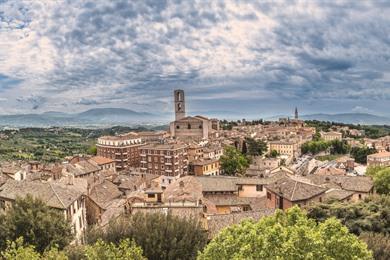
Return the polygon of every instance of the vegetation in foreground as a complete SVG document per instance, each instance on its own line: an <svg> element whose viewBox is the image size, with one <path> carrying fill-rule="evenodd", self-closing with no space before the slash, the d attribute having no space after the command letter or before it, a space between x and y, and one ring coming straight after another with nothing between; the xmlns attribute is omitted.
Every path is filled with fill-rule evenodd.
<svg viewBox="0 0 390 260"><path fill-rule="evenodd" d="M275 215L263 218L257 222L246 220L237 225L234 225L226 228L210 242L203 252L199 255L198 259L298 259L372 259L372 254L365 243L361 241L336 219L332 217L321 223L307 217L306 214L297 207L293 207L285 212L277 211Z"/></svg>
<svg viewBox="0 0 390 260"><path fill-rule="evenodd" d="M193 219L184 219L173 215L153 214L147 214L137 213L130 216L124 216L114 221L110 222L104 233L101 229L93 229L88 233L88 243L94 243L100 239L107 242L111 242L117 244L124 239L130 239L135 241L143 250L144 255L149 259L195 259L197 255L198 251L202 250L206 244L207 240L207 234L202 228L199 222Z"/></svg>

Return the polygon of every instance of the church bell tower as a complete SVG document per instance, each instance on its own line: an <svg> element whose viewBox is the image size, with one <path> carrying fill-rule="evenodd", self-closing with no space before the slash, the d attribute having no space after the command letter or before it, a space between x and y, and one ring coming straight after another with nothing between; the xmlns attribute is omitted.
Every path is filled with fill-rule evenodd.
<svg viewBox="0 0 390 260"><path fill-rule="evenodd" d="M185 102L184 91L182 90L174 90L174 96L175 114L175 120L179 120L185 117Z"/></svg>

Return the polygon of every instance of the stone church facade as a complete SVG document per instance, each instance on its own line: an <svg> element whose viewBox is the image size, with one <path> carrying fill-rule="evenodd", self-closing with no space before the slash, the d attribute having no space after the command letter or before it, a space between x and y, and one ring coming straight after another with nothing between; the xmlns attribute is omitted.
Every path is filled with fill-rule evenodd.
<svg viewBox="0 0 390 260"><path fill-rule="evenodd" d="M214 135L216 135L219 129L219 123L217 119L211 119L201 116L186 116L185 105L185 98L183 90L175 90L174 93L175 115L175 121L170 123L170 130L171 136L177 139L181 139L190 140L188 139L197 140L204 140Z"/></svg>

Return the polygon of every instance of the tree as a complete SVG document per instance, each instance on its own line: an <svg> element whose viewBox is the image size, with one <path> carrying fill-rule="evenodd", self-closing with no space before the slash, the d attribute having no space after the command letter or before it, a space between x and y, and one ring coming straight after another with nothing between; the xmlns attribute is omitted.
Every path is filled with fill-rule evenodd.
<svg viewBox="0 0 390 260"><path fill-rule="evenodd" d="M369 249L372 250L373 254L375 260L389 260L390 258L390 236L379 233L363 233L358 237L362 240L367 244Z"/></svg>
<svg viewBox="0 0 390 260"><path fill-rule="evenodd" d="M274 158L276 158L278 155L279 157L279 155L278 151L274 150L271 150L269 156L269 157Z"/></svg>
<svg viewBox="0 0 390 260"><path fill-rule="evenodd" d="M367 249L367 245L361 241L354 235L349 233L347 228L334 218L329 219L322 223L317 224L314 220L307 218L306 214L297 207L293 207L285 212L278 210L273 216L265 217L256 222L249 220L245 220L239 224L228 227L218 234L208 245L203 252L199 255L198 259L203 260L210 259L372 259L371 252Z"/></svg>
<svg viewBox="0 0 390 260"><path fill-rule="evenodd" d="M89 147L88 150L88 154L92 155L96 155L97 153L97 149L96 145L93 145Z"/></svg>
<svg viewBox="0 0 390 260"><path fill-rule="evenodd" d="M330 143L321 139L317 141L310 141L306 142L301 146L301 150L303 154L311 153L312 154L316 154L320 152L325 151L330 147Z"/></svg>
<svg viewBox="0 0 390 260"><path fill-rule="evenodd" d="M136 213L136 214L119 218L109 223L108 227L103 231L100 229L92 229L88 235L88 241L93 243L100 239L104 241L119 244L121 240L126 239L134 240L143 250L144 255L149 259L195 259L197 254L205 245L207 241L207 234L201 227L199 222L193 219L184 219L170 214L166 215L162 214L146 214Z"/></svg>
<svg viewBox="0 0 390 260"><path fill-rule="evenodd" d="M63 212L47 207L41 200L32 198L31 196L27 196L25 199L17 198L12 208L7 211L5 215L0 215L0 250L5 248L7 240L14 241L20 237L23 237L25 244L34 246L38 252L42 252L47 249L53 246L57 246L61 249L67 245L72 240L71 228L68 222L64 218Z"/></svg>
<svg viewBox="0 0 390 260"><path fill-rule="evenodd" d="M221 167L225 175L235 175L237 174L240 175L244 173L247 167L249 167L249 160L241 153L236 149L230 146L225 149L224 154L220 159Z"/></svg>
<svg viewBox="0 0 390 260"><path fill-rule="evenodd" d="M350 149L350 147L347 143L346 141L342 141L337 139L332 141L331 142L331 150L330 148L331 154L345 154L349 153Z"/></svg>
<svg viewBox="0 0 390 260"><path fill-rule="evenodd" d="M377 152L375 148L363 147L353 147L350 152L355 161L362 164L366 164L367 162L367 155L369 155Z"/></svg>
<svg viewBox="0 0 390 260"><path fill-rule="evenodd" d="M314 219L319 222L322 222L329 218L334 217L338 218L352 233L359 235L363 232L375 232L390 235L390 196L372 196L356 203L332 201L324 203L318 203L307 207L308 215L309 217Z"/></svg>
<svg viewBox="0 0 390 260"><path fill-rule="evenodd" d="M371 176L373 179L377 173L382 170L388 168L385 166L368 166L366 170L366 174L367 176Z"/></svg>
<svg viewBox="0 0 390 260"><path fill-rule="evenodd" d="M385 194L390 195L390 167L388 167L386 168L381 170L376 173L374 177L374 186L376 191L380 194Z"/></svg>
<svg viewBox="0 0 390 260"><path fill-rule="evenodd" d="M264 154L267 150L267 145L264 141L260 140L256 140L252 138L245 138L245 142L243 142L247 144L247 155L255 156L259 156Z"/></svg>
<svg viewBox="0 0 390 260"><path fill-rule="evenodd" d="M132 241L126 239L120 241L118 245L116 245L113 243L107 243L99 239L94 245L90 245L86 246L85 251L86 259L89 260L97 260L95 259L108 260L124 259L135 260L142 260L146 259L142 254L142 249L138 246Z"/></svg>
<svg viewBox="0 0 390 260"><path fill-rule="evenodd" d="M46 251L42 254L36 251L34 246L30 245L24 245L24 241L22 236L14 241L7 241L7 245L4 251L0 253L0 259L9 260L23 260L27 259L32 260L37 260L41 259L48 260L67 260L68 258L64 252L60 251L55 247L51 248L50 250Z"/></svg>

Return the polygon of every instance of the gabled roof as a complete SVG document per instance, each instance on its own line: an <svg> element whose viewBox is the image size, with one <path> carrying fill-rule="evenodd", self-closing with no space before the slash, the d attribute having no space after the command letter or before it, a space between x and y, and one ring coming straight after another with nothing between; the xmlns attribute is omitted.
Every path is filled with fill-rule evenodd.
<svg viewBox="0 0 390 260"><path fill-rule="evenodd" d="M327 189L319 186L308 183L295 180L289 177L286 177L280 180L279 180L272 184L266 186L267 189L286 199L290 201L299 201L306 200L321 194L325 192Z"/></svg>
<svg viewBox="0 0 390 260"><path fill-rule="evenodd" d="M220 192L225 191L234 192L238 190L236 183L236 178L232 177L220 176L222 177L214 176L209 176L205 177L201 176L202 177L194 177L201 183L203 192Z"/></svg>
<svg viewBox="0 0 390 260"><path fill-rule="evenodd" d="M109 181L106 180L101 183L93 186L88 196L103 209L107 208L107 207L114 199L119 198L122 194L122 193L118 188L116 185Z"/></svg>
<svg viewBox="0 0 390 260"><path fill-rule="evenodd" d="M346 190L358 192L370 192L373 188L373 181L371 177L365 176L347 176L327 175L309 175L305 177L315 184L330 187L338 187Z"/></svg>
<svg viewBox="0 0 390 260"><path fill-rule="evenodd" d="M109 164L114 162L114 160L112 160L112 159L100 156L95 156L89 159L91 160L98 164L98 165Z"/></svg>
<svg viewBox="0 0 390 260"><path fill-rule="evenodd" d="M329 189L325 194L325 199L330 199L343 200L347 198L352 196L354 193L353 191L349 191L340 189Z"/></svg>
<svg viewBox="0 0 390 260"><path fill-rule="evenodd" d="M72 203L83 195L83 192L76 189L70 185L63 185L58 183L50 182L44 183L37 181L20 181L8 180L4 185L0 187L0 197L6 199L14 201L18 197L25 197L29 195L40 199L50 207L61 209L67 209Z"/></svg>

